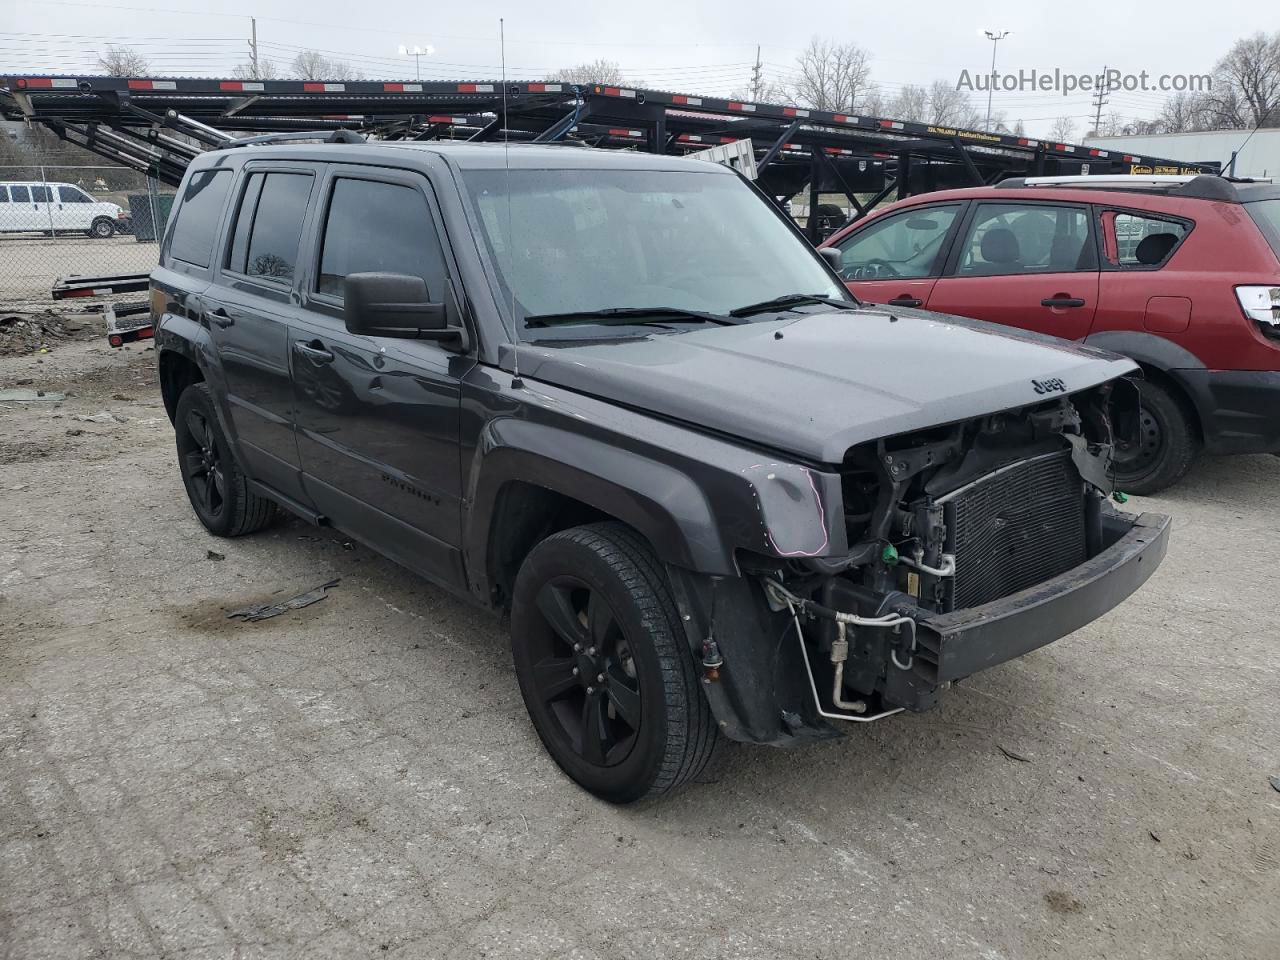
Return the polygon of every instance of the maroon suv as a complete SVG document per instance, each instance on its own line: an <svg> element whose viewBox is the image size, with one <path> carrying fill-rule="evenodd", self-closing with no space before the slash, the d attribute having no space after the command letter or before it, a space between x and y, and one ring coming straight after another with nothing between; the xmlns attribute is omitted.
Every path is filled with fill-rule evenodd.
<svg viewBox="0 0 1280 960"><path fill-rule="evenodd" d="M862 300L977 318L1099 346L1134 358L1143 366L1141 440L1117 452L1117 479L1127 491L1151 494L1180 480L1199 451L1214 454L1280 452L1280 186L1203 175L1191 177L1066 177L1011 179L994 186L937 192L905 199L836 233L823 245L840 249L846 285Z"/></svg>

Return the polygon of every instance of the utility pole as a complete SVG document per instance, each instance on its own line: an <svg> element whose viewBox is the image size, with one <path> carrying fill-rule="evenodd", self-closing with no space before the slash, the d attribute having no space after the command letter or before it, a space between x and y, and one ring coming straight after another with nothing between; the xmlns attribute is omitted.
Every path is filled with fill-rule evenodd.
<svg viewBox="0 0 1280 960"><path fill-rule="evenodd" d="M1103 106L1110 102L1105 97L1109 91L1108 76L1108 67L1104 66L1103 73L1103 80L1095 95L1095 122L1093 130L1095 136L1101 136L1101 117Z"/></svg>
<svg viewBox="0 0 1280 960"><path fill-rule="evenodd" d="M256 25L256 18L251 16L251 38L250 43L252 71L254 79L260 79Z"/></svg>
<svg viewBox="0 0 1280 960"><path fill-rule="evenodd" d="M761 93L762 68L761 59L761 49L758 44L756 58L752 73L752 101L759 101Z"/></svg>
<svg viewBox="0 0 1280 960"><path fill-rule="evenodd" d="M1010 31L1003 31L997 32L985 29L984 34L993 44L991 75L988 84L988 101L984 129L989 130L991 125L992 101L992 96L995 83L995 67L998 42L1008 36Z"/></svg>

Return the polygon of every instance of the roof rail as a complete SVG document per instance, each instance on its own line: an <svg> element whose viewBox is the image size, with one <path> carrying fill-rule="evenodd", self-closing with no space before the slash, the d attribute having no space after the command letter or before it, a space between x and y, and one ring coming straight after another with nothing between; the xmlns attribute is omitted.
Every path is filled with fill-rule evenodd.
<svg viewBox="0 0 1280 960"><path fill-rule="evenodd" d="M1012 189L1036 187L1059 187L1142 192L1156 192L1193 198L1237 202L1239 198L1233 179L1212 174L1176 175L1150 174L1102 175L1021 177L1003 180L994 185L998 189Z"/></svg>
<svg viewBox="0 0 1280 960"><path fill-rule="evenodd" d="M319 140L326 143L335 143L354 144L367 142L367 138L357 132L345 129L329 131L308 131L277 133L232 140L218 145L211 149L228 149L246 146L252 146L295 141L310 141Z"/></svg>

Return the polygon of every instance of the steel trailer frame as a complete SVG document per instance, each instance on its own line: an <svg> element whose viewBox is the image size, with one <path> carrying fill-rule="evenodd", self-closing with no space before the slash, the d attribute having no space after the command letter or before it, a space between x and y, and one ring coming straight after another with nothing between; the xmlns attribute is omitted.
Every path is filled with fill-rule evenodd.
<svg viewBox="0 0 1280 960"><path fill-rule="evenodd" d="M819 193L843 193L858 220L886 199L945 187L989 184L1013 176L1140 173L1217 173L1219 163L1191 164L1038 139L868 116L608 85L522 82L466 81L409 82L128 78L62 75L0 76L0 115L41 125L93 152L176 185L192 156L246 133L352 130L387 139L530 140L540 142L584 142L593 146L684 154L745 138L753 142L761 188L780 203L808 187L810 240L820 240L817 211Z"/></svg>

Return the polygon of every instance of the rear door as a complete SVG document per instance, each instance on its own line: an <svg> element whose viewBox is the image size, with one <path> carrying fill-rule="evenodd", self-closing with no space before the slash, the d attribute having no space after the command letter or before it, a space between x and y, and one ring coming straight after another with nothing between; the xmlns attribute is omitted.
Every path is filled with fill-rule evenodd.
<svg viewBox="0 0 1280 960"><path fill-rule="evenodd" d="M15 184L9 186L10 203L5 212L5 229L9 231L26 232L42 229L38 205L33 203L30 184ZM47 230L47 219L43 228Z"/></svg>
<svg viewBox="0 0 1280 960"><path fill-rule="evenodd" d="M459 442L460 378L475 362L432 341L364 336L347 331L343 318L344 280L352 272L389 272L423 277L431 300L445 302L450 324L459 323L459 304L453 293L451 260L429 182L420 174L348 165L332 165L323 185L303 279L303 308L290 327L290 343L300 453L306 489L312 501L335 525L407 566L441 582L461 584L460 541L461 466Z"/></svg>
<svg viewBox="0 0 1280 960"><path fill-rule="evenodd" d="M1090 208L1085 204L1013 201L975 203L949 256L946 267L928 299L929 310L995 322L1068 339L1081 339L1089 333L1098 303L1099 269Z"/></svg>
<svg viewBox="0 0 1280 960"><path fill-rule="evenodd" d="M31 185L30 190L33 222L31 229L43 231L51 231L56 229L54 217L55 204L52 185L45 183Z"/></svg>
<svg viewBox="0 0 1280 960"><path fill-rule="evenodd" d="M865 227L856 230L834 245L840 250L842 263L840 272L850 290L862 301L920 308L927 302L964 208L963 202L914 207L870 221Z"/></svg>
<svg viewBox="0 0 1280 960"><path fill-rule="evenodd" d="M225 240L218 281L204 294L205 310L224 376L230 412L244 464L254 478L295 499L303 500L289 373L289 323L298 310L295 283L301 238L312 192L317 188L320 165L294 162L253 162L245 165L236 185L235 211Z"/></svg>

